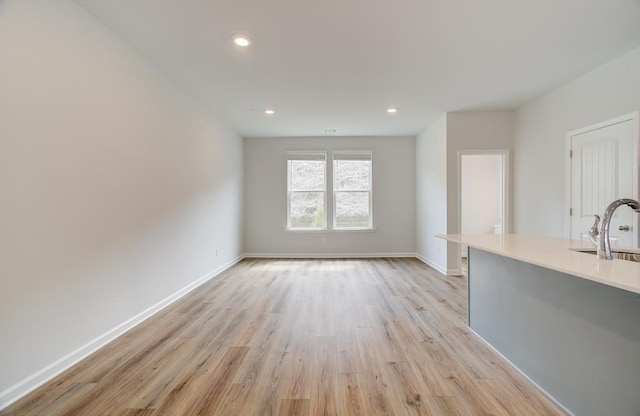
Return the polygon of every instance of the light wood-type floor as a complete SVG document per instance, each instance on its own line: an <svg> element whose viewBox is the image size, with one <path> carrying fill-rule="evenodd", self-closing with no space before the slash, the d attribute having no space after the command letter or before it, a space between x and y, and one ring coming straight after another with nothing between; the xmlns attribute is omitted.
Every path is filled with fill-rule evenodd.
<svg viewBox="0 0 640 416"><path fill-rule="evenodd" d="M460 277L445 277L414 259L330 260L245 260L212 280L2 412L0 415L129 415L370 415L564 415L557 407L466 328L466 281Z"/></svg>

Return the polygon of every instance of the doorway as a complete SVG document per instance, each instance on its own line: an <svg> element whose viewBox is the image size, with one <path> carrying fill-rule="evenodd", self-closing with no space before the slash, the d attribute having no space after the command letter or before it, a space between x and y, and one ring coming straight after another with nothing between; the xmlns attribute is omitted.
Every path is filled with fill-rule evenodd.
<svg viewBox="0 0 640 416"><path fill-rule="evenodd" d="M602 215L608 204L619 198L627 198L638 199L638 112L623 116L567 133L567 142L568 163L567 172L567 193L566 200L568 205L567 234L571 239L588 241L587 231L594 222L594 215ZM613 244L628 247L638 247L639 239L637 215L630 209L623 208L616 211L611 219L610 228L610 239Z"/></svg>
<svg viewBox="0 0 640 416"><path fill-rule="evenodd" d="M459 151L460 182L459 187L459 214L460 234L505 234L508 228L507 197L508 151L504 150L474 151ZM463 259L467 257L468 248L462 245L460 253ZM464 270L465 261L461 263Z"/></svg>

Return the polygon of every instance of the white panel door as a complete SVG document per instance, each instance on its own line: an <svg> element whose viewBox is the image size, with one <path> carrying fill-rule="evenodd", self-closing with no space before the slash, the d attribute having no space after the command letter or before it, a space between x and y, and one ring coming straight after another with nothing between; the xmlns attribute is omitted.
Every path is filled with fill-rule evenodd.
<svg viewBox="0 0 640 416"><path fill-rule="evenodd" d="M571 216L570 227L572 239L588 241L587 232L593 223L595 214L602 215L608 204L619 198L630 198L637 199L636 183L634 170L636 165L637 156L635 151L634 134L635 128L634 119L621 122L570 136L571 155ZM612 244L630 247L637 247L636 214L629 207L623 206L617 209L611 221L610 234ZM621 231L619 227L629 226L629 231Z"/></svg>

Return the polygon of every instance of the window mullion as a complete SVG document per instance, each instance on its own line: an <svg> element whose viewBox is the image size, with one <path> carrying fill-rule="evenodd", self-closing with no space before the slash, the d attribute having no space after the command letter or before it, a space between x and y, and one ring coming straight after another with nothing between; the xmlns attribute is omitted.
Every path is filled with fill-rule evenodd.
<svg viewBox="0 0 640 416"><path fill-rule="evenodd" d="M326 192L326 190L324 189L290 189L289 192Z"/></svg>
<svg viewBox="0 0 640 416"><path fill-rule="evenodd" d="M371 190L369 189L336 189L337 192L371 192Z"/></svg>

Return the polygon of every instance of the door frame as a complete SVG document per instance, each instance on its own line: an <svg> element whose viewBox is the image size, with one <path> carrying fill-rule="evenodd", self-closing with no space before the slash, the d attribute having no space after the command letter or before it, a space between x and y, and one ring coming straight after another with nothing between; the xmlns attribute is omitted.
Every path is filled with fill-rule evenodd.
<svg viewBox="0 0 640 416"><path fill-rule="evenodd" d="M633 164L632 171L634 174L632 180L634 194L632 198L638 200L639 190L639 184L638 180L639 172L639 160L640 154L638 150L638 146L640 139L639 119L640 111L636 111L630 113L574 130L566 132L565 155L565 209L564 213L565 217L565 235L567 239L571 239L571 218L570 211L571 207L572 181L572 161L571 154L573 137L579 135L629 121L632 121L633 147L633 151L636 156L633 159ZM634 217L634 229L637 228L636 220ZM636 234L640 235L639 230L636 230Z"/></svg>
<svg viewBox="0 0 640 416"><path fill-rule="evenodd" d="M508 234L510 231L510 223L511 219L510 206L510 150L506 149L465 149L463 150L458 150L458 198L458 232L461 233L462 225L462 157L473 155L489 155L502 156L502 225L503 234ZM459 248L458 253L461 251Z"/></svg>

